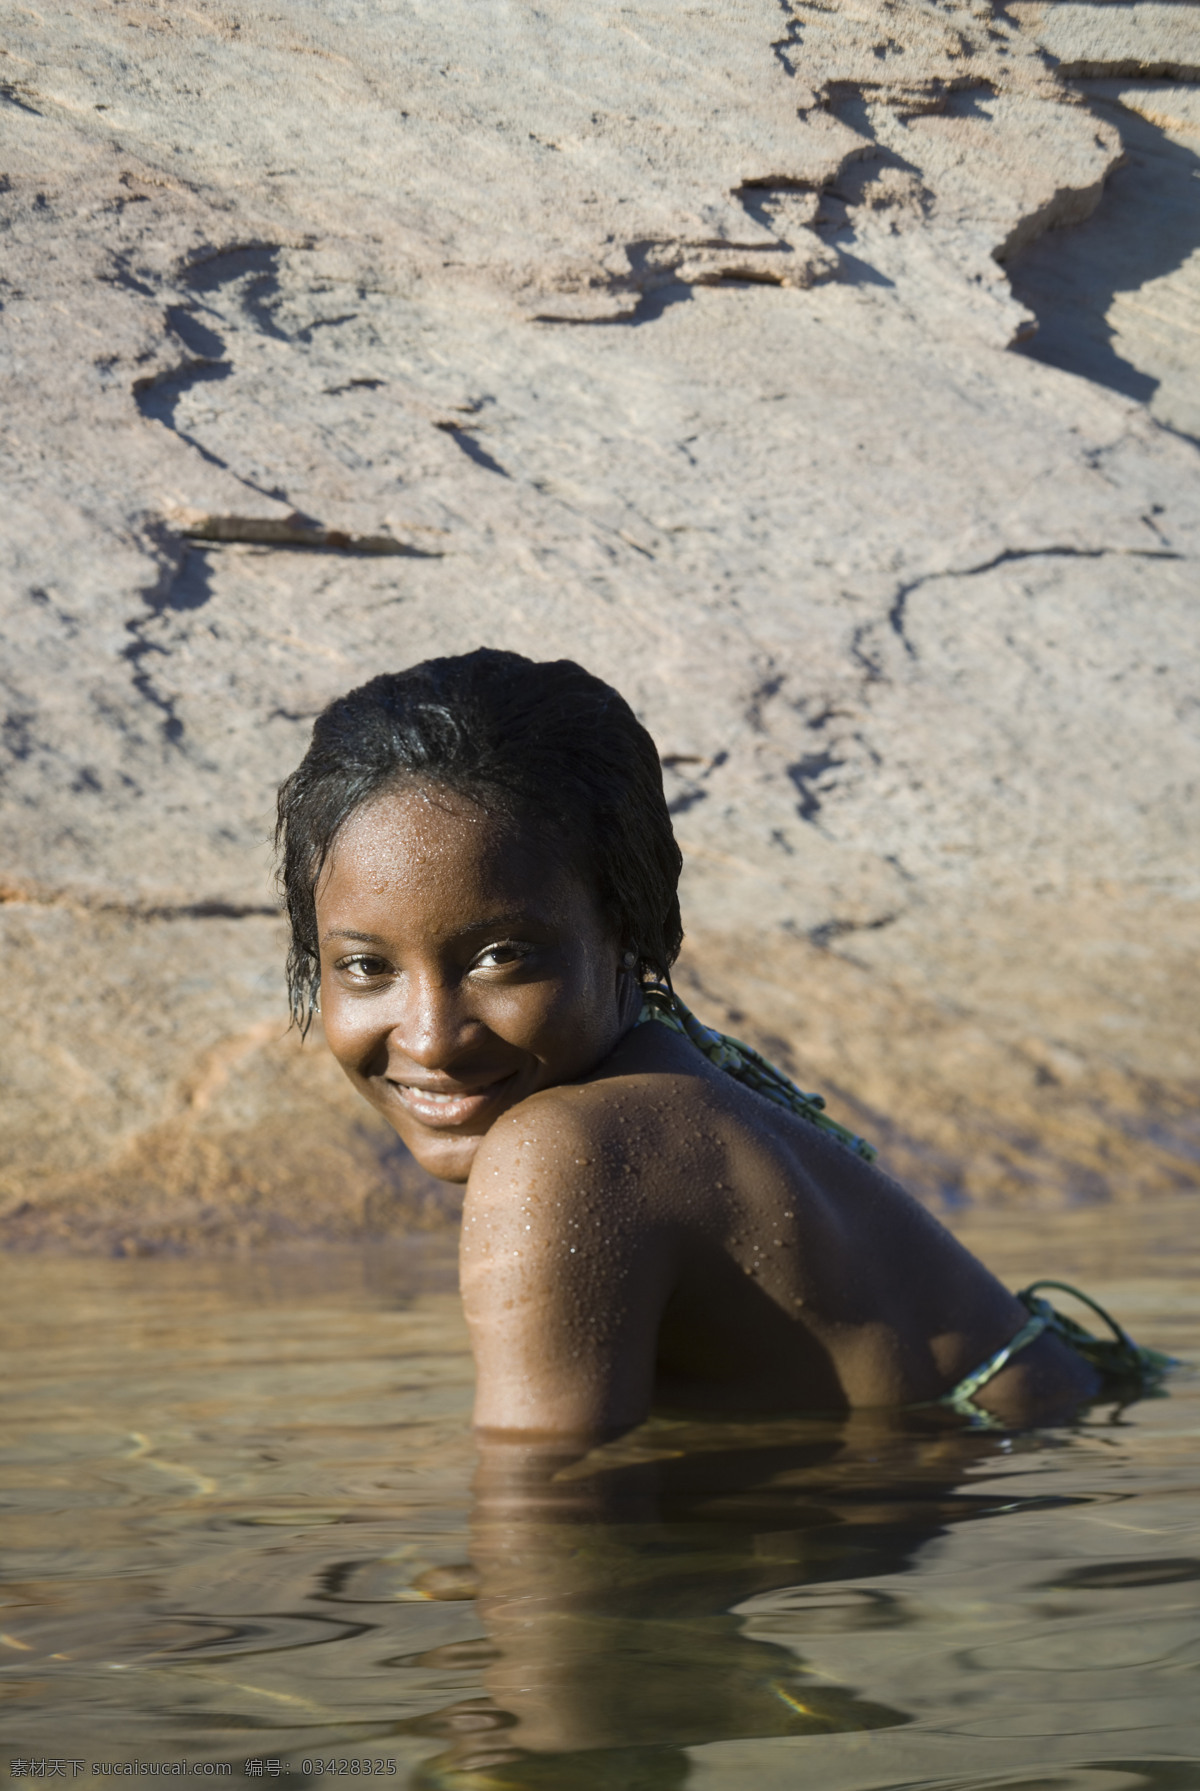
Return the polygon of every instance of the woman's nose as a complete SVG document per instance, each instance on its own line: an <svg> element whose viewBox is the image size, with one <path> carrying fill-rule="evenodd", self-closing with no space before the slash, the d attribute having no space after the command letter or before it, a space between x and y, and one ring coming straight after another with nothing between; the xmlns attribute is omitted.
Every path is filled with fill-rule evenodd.
<svg viewBox="0 0 1200 1791"><path fill-rule="evenodd" d="M460 990L437 978L409 976L398 989L398 1009L388 1032L388 1049L412 1064L431 1071L447 1068L463 1053L477 1027L464 1013Z"/></svg>

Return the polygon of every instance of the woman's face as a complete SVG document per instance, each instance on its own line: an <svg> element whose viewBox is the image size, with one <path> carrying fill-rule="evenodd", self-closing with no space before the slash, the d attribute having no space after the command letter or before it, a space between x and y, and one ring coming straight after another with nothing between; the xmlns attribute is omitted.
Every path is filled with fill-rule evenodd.
<svg viewBox="0 0 1200 1791"><path fill-rule="evenodd" d="M354 812L342 828L318 885L316 903L321 955L321 1013L327 1042L351 1081L388 1120L423 1167L445 1181L466 1181L479 1141L502 1113L535 1091L582 1077L613 1048L629 1020L629 977L620 970L621 951L583 878L540 849L534 829L490 816L469 800L436 787L412 786L377 797Z"/></svg>

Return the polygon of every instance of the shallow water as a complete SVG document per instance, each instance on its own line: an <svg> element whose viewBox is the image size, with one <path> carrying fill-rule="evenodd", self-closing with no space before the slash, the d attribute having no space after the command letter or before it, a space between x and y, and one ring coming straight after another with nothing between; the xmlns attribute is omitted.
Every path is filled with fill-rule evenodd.
<svg viewBox="0 0 1200 1791"><path fill-rule="evenodd" d="M1044 1791L1191 1791L1200 1784L1200 1377L1186 1364L1165 1396L1037 1436L966 1435L912 1422L656 1423L555 1480L526 1458L487 1462L473 1505L469 1354L455 1296L450 1242L426 1241L383 1251L228 1262L6 1260L1 1414L0 1769L106 1779L113 1763L186 1763L188 1775L299 1783L369 1774L399 1786L490 1786L878 1791L885 1787ZM1083 1279L1145 1341L1200 1359L1200 1263L1190 1201L1167 1209L970 1220L965 1235L1015 1284L1039 1271Z"/></svg>

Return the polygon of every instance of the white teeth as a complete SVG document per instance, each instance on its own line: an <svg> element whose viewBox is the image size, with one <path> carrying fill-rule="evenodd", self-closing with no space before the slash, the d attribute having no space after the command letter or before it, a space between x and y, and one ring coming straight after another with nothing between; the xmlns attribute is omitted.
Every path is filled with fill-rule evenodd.
<svg viewBox="0 0 1200 1791"><path fill-rule="evenodd" d="M415 1108L423 1106L441 1106L448 1109L458 1104L492 1094L494 1084L481 1089L450 1091L426 1089L419 1086L395 1082L393 1086L400 1098Z"/></svg>

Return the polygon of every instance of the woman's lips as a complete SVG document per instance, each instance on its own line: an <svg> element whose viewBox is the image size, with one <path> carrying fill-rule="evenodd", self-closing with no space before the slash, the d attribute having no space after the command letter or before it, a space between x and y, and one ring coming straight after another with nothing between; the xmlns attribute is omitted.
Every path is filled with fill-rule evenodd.
<svg viewBox="0 0 1200 1791"><path fill-rule="evenodd" d="M490 1083L469 1091L438 1091L389 1079L397 1098L422 1125L431 1129L454 1129L474 1120L507 1091L515 1078L515 1071Z"/></svg>

